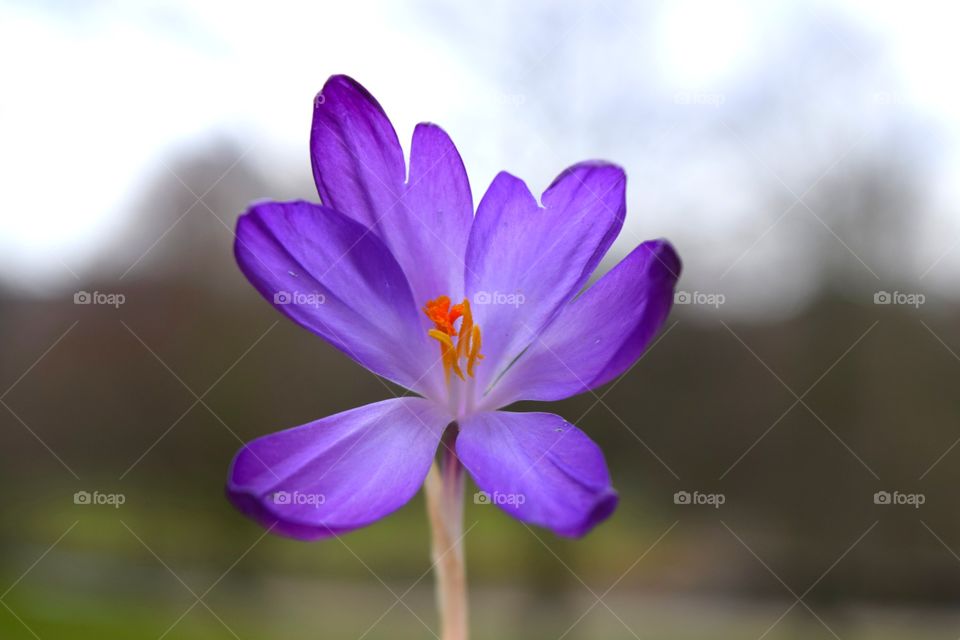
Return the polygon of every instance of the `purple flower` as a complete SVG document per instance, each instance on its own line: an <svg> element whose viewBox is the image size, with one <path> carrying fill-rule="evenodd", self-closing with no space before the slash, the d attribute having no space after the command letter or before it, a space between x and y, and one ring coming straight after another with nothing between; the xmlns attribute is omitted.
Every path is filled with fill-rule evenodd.
<svg viewBox="0 0 960 640"><path fill-rule="evenodd" d="M510 515L565 536L581 536L612 513L618 501L601 450L582 431L555 414L500 411L517 400L557 400L596 388L623 373L642 353L668 315L681 264L667 240L646 241L583 293L582 288L620 231L625 213L625 174L621 168L604 162L582 162L563 171L537 201L523 181L503 171L495 177L474 214L469 183L458 151L442 128L425 122L415 127L408 168L394 128L378 103L362 86L346 76L333 76L316 99L310 145L313 170L322 205L302 201L256 203L238 220L235 250L239 266L257 290L281 312L323 338L372 372L420 395L385 400L256 439L238 453L229 472L228 497L241 511L276 532L300 539L315 539L363 527L402 507L422 485L448 427L453 429L443 441L486 494Z"/></svg>

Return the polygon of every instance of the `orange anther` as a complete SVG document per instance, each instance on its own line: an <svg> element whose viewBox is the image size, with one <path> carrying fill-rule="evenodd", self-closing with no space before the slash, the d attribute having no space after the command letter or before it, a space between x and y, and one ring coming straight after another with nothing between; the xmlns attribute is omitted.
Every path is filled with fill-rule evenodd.
<svg viewBox="0 0 960 640"><path fill-rule="evenodd" d="M452 306L449 297L441 296L426 303L423 310L426 315L434 324L435 328L428 331L428 335L440 343L441 357L448 383L452 373L457 375L461 380L465 379L460 364L461 359L466 358L467 374L472 377L474 366L483 356L480 352L480 328L474 324L469 302L466 298L460 303ZM453 326L457 319L461 321L459 331Z"/></svg>

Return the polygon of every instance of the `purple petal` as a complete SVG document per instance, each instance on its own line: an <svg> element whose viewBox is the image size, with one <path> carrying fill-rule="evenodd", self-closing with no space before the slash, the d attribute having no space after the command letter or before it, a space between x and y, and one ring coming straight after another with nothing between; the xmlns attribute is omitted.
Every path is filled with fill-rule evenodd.
<svg viewBox="0 0 960 640"><path fill-rule="evenodd" d="M337 210L375 231L380 231L379 219L389 211L401 196L405 173L404 157L396 134L381 106L365 88L348 76L338 75L330 78L314 101L314 112L310 143L314 175L319 194L324 204Z"/></svg>
<svg viewBox="0 0 960 640"><path fill-rule="evenodd" d="M384 228L394 254L406 272L418 305L445 294L456 301L463 295L464 258L473 215L473 203L468 179L457 149L444 131L434 124L422 123L415 128L412 141L409 183L405 197L395 214L386 218Z"/></svg>
<svg viewBox="0 0 960 640"><path fill-rule="evenodd" d="M466 286L482 336L486 358L477 369L478 384L485 389L527 347L563 306L580 290L620 230L625 212L625 175L619 167L601 163L582 163L565 170L542 195L543 208L539 207L523 182L507 173L499 173L480 203L467 248Z"/></svg>
<svg viewBox="0 0 960 640"><path fill-rule="evenodd" d="M399 266L383 243L369 230L331 209L305 202L256 204L238 220L235 252L240 268L260 293L280 311L326 340L372 371L405 387L427 393L442 379L442 373L436 365L436 350L423 331L419 312L414 304L407 282Z"/></svg>
<svg viewBox="0 0 960 640"><path fill-rule="evenodd" d="M457 453L480 489L486 493L490 501L521 521L549 528L561 536L580 537L613 513L617 503L617 495L612 487L602 452L584 433L557 415L545 413L514 413L497 411L475 415L461 422L456 444Z"/></svg>
<svg viewBox="0 0 960 640"><path fill-rule="evenodd" d="M566 307L497 383L488 400L491 406L504 406L519 399L540 400L556 400L587 391L608 382L622 373L641 355L665 320L672 305L675 285L681 270L680 259L668 241L646 241Z"/></svg>
<svg viewBox="0 0 960 640"><path fill-rule="evenodd" d="M373 230L390 249L406 274L418 306L441 295L461 296L463 288L463 260L473 212L473 205L468 179L458 152L446 133L435 125L423 123L416 127L411 147L409 184L404 182L406 170L402 151L396 133L380 105L360 84L345 76L333 76L326 84L315 102L311 142L313 169L318 191L323 202Z"/></svg>
<svg viewBox="0 0 960 640"><path fill-rule="evenodd" d="M421 486L432 463L441 434L450 419L426 399L403 397L368 405L260 438L249 443L235 456L228 476L227 495L240 511L274 532L303 540L310 540L338 534L365 526L391 513L408 502Z"/></svg>

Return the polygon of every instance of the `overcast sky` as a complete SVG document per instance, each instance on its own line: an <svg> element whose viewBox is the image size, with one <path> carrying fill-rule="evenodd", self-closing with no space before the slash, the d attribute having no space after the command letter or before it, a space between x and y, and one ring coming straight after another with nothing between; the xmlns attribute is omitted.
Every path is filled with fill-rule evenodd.
<svg viewBox="0 0 960 640"><path fill-rule="evenodd" d="M682 246L692 286L717 287L718 279L767 301L779 289L768 270L775 265L798 297L803 290L804 256L790 254L791 224L812 220L803 207L780 223L780 203L761 199L779 190L786 206L824 172L843 172L843 156L883 152L882 141L898 131L909 148L919 147L925 196L916 250L908 263L874 264L864 257L864 274L883 289L892 276L953 294L960 269L960 170L960 86L955 80L960 41L953 33L958 17L952 3L885 3L849 0L820 5L764 2L574 3L495 3L452 9L441 3L318 2L253 4L174 0L145 3L0 2L0 158L4 203L0 216L0 279L38 291L74 288L121 227L145 182L175 150L218 134L236 138L259 167L278 176L310 179L306 150L312 98L328 75L347 72L368 87L386 107L405 145L417 121L434 120L449 130L466 162L476 200L501 168L518 174L538 193L566 164L598 156L624 165L630 177L628 229L615 248L622 252L649 236L668 236ZM856 244L825 221L815 222L836 251L857 254ZM794 154L809 163L781 164L782 154ZM789 90L805 92L790 105Z"/></svg>

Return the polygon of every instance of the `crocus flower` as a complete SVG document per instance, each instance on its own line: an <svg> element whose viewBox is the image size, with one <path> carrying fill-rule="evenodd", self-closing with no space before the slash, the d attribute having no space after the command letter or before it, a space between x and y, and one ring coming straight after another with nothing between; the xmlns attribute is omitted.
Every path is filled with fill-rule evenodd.
<svg viewBox="0 0 960 640"><path fill-rule="evenodd" d="M346 76L333 76L315 100L310 148L314 175L322 205L303 201L255 203L237 222L235 252L240 268L257 290L283 314L329 342L366 369L417 394L374 403L256 439L239 451L229 471L228 496L242 512L278 533L309 541L366 526L403 506L422 486L439 447L447 447L490 500L514 517L565 536L581 536L612 513L618 501L600 448L580 430L556 414L501 410L519 400L554 401L594 389L623 374L642 353L668 315L681 264L672 246L665 240L646 241L587 289L583 288L621 229L625 213L625 174L621 168L604 162L581 162L563 171L537 201L523 181L503 171L495 177L474 214L469 183L458 151L442 128L425 122L414 128L408 167L396 133L380 105L361 85Z"/></svg>

